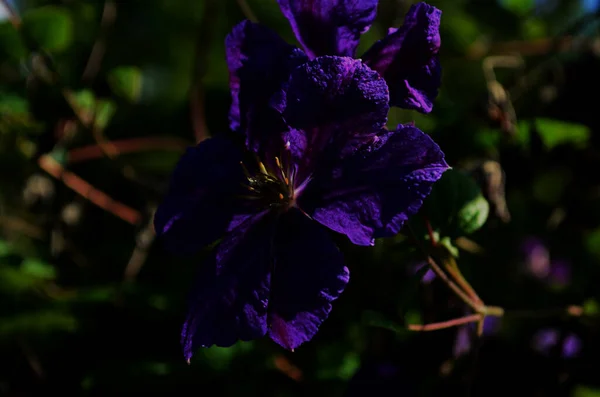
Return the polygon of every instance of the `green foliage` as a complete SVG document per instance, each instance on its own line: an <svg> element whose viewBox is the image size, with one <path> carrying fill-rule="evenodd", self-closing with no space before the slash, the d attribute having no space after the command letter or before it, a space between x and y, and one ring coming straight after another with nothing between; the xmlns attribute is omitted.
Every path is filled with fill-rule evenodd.
<svg viewBox="0 0 600 397"><path fill-rule="evenodd" d="M74 36L74 28L70 13L66 8L51 6L47 6L28 10L24 13L22 19L23 22L22 29L25 35L30 39L39 47L47 51L53 51L58 52L66 50L72 43Z"/></svg>
<svg viewBox="0 0 600 397"><path fill-rule="evenodd" d="M441 236L456 237L473 233L482 227L486 221L489 213L489 204L482 194L481 190L475 180L463 172L455 169L450 169L444 173L441 179L435 184L429 197L424 203L423 210L434 228Z"/></svg>
<svg viewBox="0 0 600 397"><path fill-rule="evenodd" d="M131 66L121 66L110 71L108 75L108 82L115 95L119 96L131 102L135 102L139 100L142 91L143 81L142 72L139 68Z"/></svg>

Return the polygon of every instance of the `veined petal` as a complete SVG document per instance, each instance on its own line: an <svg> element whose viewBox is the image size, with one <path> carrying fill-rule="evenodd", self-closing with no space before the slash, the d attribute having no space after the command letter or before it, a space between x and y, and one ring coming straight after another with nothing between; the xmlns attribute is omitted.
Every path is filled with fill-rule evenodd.
<svg viewBox="0 0 600 397"><path fill-rule="evenodd" d="M264 336L267 331L267 311L270 283L269 268L272 230L274 223L264 212L246 219L222 241L208 261L201 266L196 287L192 292L188 314L182 330L181 341L185 358L189 361L196 349L213 345L229 347L239 340L251 340Z"/></svg>
<svg viewBox="0 0 600 397"><path fill-rule="evenodd" d="M239 162L243 155L233 142L223 137L218 136L204 141L194 147L189 148L179 161L173 173L169 189L154 217L154 226L157 235L167 248L176 253L191 253L223 236L225 232L231 229L232 223L239 223L244 219L243 211L234 217L235 196L239 190L244 176Z"/></svg>
<svg viewBox="0 0 600 397"><path fill-rule="evenodd" d="M431 111L441 83L441 68L438 57L440 45L440 38L439 29L441 14L440 10L425 3L419 3L412 6L406 16L403 26L398 29L391 29L387 36L373 45L362 57L365 63L378 72L385 78L390 90L390 105L417 110L423 113L427 113Z"/></svg>
<svg viewBox="0 0 600 397"><path fill-rule="evenodd" d="M314 219L335 231L345 234L357 245L374 245L374 238L392 236L399 232L405 221L419 210L424 200L429 194L433 185L449 167L445 161L443 153L430 137L411 125L400 125L396 131L387 131L378 137L373 144L349 157L330 175L315 175L314 180L299 200L300 207L309 213Z"/></svg>
<svg viewBox="0 0 600 397"><path fill-rule="evenodd" d="M232 103L230 111L230 127L234 130L246 131L247 124L250 111L265 108L269 98L288 80L291 70L308 60L306 56L300 49L285 42L274 32L264 26L245 20L234 27L232 31L226 38L226 55L230 77L230 87L232 98ZM257 137L249 136L247 140L251 141Z"/></svg>
<svg viewBox="0 0 600 397"><path fill-rule="evenodd" d="M349 270L344 266L343 257L329 236L326 229L297 210L293 209L281 217L276 241L275 262L272 275L271 299L269 305L269 327L268 334L272 340L287 349L294 349L314 336L322 323L328 316L332 307L331 303L342 293L349 280Z"/></svg>
<svg viewBox="0 0 600 397"><path fill-rule="evenodd" d="M299 162L310 163L328 148L328 158L338 158L369 140L385 126L389 109L387 86L378 73L370 69L360 61L345 57L323 56L315 59L295 69L292 74L287 88L279 98L280 102L273 105L281 111L287 123L295 130L294 134L301 134L305 136L293 138L299 143L295 155Z"/></svg>
<svg viewBox="0 0 600 397"><path fill-rule="evenodd" d="M281 10L289 21L298 40L303 46L307 54L312 58L324 55L334 55L354 57L359 41L360 35L366 32L370 27L376 16L378 0L278 0Z"/></svg>

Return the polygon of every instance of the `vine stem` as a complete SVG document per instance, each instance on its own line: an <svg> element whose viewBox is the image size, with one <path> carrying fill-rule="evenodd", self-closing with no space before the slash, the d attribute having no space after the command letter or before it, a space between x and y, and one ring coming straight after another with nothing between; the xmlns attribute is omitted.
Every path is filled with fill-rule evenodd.
<svg viewBox="0 0 600 397"><path fill-rule="evenodd" d="M408 329L412 331L431 331L454 327L455 326L482 321L484 316L480 314L474 314L462 317L451 320L440 322L426 324L422 325L418 324L409 324Z"/></svg>

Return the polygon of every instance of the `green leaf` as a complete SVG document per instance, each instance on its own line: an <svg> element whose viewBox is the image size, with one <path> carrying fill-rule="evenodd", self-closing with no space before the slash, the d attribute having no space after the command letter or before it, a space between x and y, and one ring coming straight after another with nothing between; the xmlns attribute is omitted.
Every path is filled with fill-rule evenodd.
<svg viewBox="0 0 600 397"><path fill-rule="evenodd" d="M585 301L583 305L583 311L585 315L592 316L596 316L600 311L600 306L597 301L593 299L588 299L590 300Z"/></svg>
<svg viewBox="0 0 600 397"><path fill-rule="evenodd" d="M110 71L108 75L108 82L112 90L116 95L124 98L131 102L137 102L139 99L142 91L143 79L142 71L138 68L133 66L121 66Z"/></svg>
<svg viewBox="0 0 600 397"><path fill-rule="evenodd" d="M470 234L481 228L485 223L489 214L489 203L480 193L476 198L466 203L458 213L457 220L458 218L458 227L464 234Z"/></svg>
<svg viewBox="0 0 600 397"><path fill-rule="evenodd" d="M45 50L59 52L67 49L73 40L74 32L73 22L69 13L66 9L60 7L50 6L43 7L32 9L24 13L22 20L22 29L25 35L35 42L38 46Z"/></svg>
<svg viewBox="0 0 600 397"><path fill-rule="evenodd" d="M13 116L28 116L29 112L29 105L26 99L16 95L4 93L0 93L0 114L2 117Z"/></svg>
<svg viewBox="0 0 600 397"><path fill-rule="evenodd" d="M0 239L0 258L2 258L11 255L14 251L10 243L2 239Z"/></svg>
<svg viewBox="0 0 600 397"><path fill-rule="evenodd" d="M221 347L213 346L208 348L204 348L198 351L200 357L202 357L214 370L222 370L227 369L236 356L242 355L247 353L253 349L254 345L252 341L247 342L239 342L230 347Z"/></svg>
<svg viewBox="0 0 600 397"><path fill-rule="evenodd" d="M475 180L465 173L455 169L450 169L444 173L442 177L433 187L431 194L425 201L423 208L424 213L430 221L433 228L439 232L440 236L452 238L473 233L483 225L487 219L489 212L489 205L483 196L479 187ZM418 226L418 231L422 236L426 231L423 226ZM424 222L417 222L412 223L418 225Z"/></svg>
<svg viewBox="0 0 600 397"><path fill-rule="evenodd" d="M526 15L533 11L535 4L534 0L500 0L501 6L507 9L520 16Z"/></svg>
<svg viewBox="0 0 600 397"><path fill-rule="evenodd" d="M47 310L37 312L20 314L15 316L2 318L0 320L0 337L14 337L26 335L44 335L50 332L59 331L63 331L72 332L76 330L77 324L75 317L68 313L54 310Z"/></svg>
<svg viewBox="0 0 600 397"><path fill-rule="evenodd" d="M579 385L577 386L576 386L573 392L572 397L600 397L600 389L598 388L592 388L587 386Z"/></svg>
<svg viewBox="0 0 600 397"><path fill-rule="evenodd" d="M556 205L561 198L572 177L572 174L570 170L566 168L561 168L545 172L536 177L534 181L533 180L532 192L535 199L547 205Z"/></svg>
<svg viewBox="0 0 600 397"><path fill-rule="evenodd" d="M56 272L55 268L51 265L41 261L37 259L25 259L21 264L21 271L25 274L36 278L48 280L52 280L56 278Z"/></svg>
<svg viewBox="0 0 600 397"><path fill-rule="evenodd" d="M551 149L562 144L570 144L578 148L585 148L589 141L591 133L590 129L586 126L579 124L550 119L540 118L535 120L536 128L546 148Z"/></svg>
<svg viewBox="0 0 600 397"><path fill-rule="evenodd" d="M382 328L392 331L399 334L406 334L409 332L406 327L402 324L388 318L381 313L369 310L365 310L362 315L362 323L367 326Z"/></svg>
<svg viewBox="0 0 600 397"><path fill-rule="evenodd" d="M27 56L27 49L20 34L13 25L13 24L8 21L0 22L0 59L11 60L9 61L17 62Z"/></svg>
<svg viewBox="0 0 600 397"><path fill-rule="evenodd" d="M589 233L585 237L585 244L589 253L593 255L597 258L600 258L600 228L598 228Z"/></svg>

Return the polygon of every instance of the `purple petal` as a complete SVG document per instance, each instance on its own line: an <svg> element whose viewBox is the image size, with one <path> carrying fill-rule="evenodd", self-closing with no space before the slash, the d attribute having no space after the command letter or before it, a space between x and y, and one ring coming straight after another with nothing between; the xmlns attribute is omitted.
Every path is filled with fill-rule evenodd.
<svg viewBox="0 0 600 397"><path fill-rule="evenodd" d="M241 213L234 218L235 196L241 185L243 173L239 163L242 157L241 151L228 138L216 137L204 141L194 147L189 148L179 161L172 175L169 191L156 211L154 222L156 233L167 248L177 253L191 253L216 240L233 227L232 223L239 223L244 217Z"/></svg>
<svg viewBox="0 0 600 397"><path fill-rule="evenodd" d="M185 358L189 361L196 349L213 345L224 347L230 346L239 340L250 340L264 336L267 331L267 311L270 282L269 268L270 244L273 226L272 218L264 217L265 213L260 213L242 223L223 240L210 259L202 265L196 287L191 296L191 302L182 332L181 339Z"/></svg>
<svg viewBox="0 0 600 397"><path fill-rule="evenodd" d="M559 342L559 338L560 336L558 330L550 328L546 328L538 331L533 338L533 348L540 353L545 354L549 354L551 349Z"/></svg>
<svg viewBox="0 0 600 397"><path fill-rule="evenodd" d="M343 257L324 228L294 208L281 217L276 242L275 262L272 277L273 286L269 311L269 337L286 349L294 349L314 336L322 322L327 318L331 310L333 301L339 297L349 280L349 271L344 265Z"/></svg>
<svg viewBox="0 0 600 397"><path fill-rule="evenodd" d="M287 139L297 142L293 151L294 156L305 162L311 162L327 148L334 146L343 153L369 140L385 126L389 109L387 86L377 73L371 70L360 61L349 58L324 56L304 64L293 72L287 88L273 105L282 112L287 123L294 129L291 133L302 136ZM337 159L338 153L330 153L326 156Z"/></svg>
<svg viewBox="0 0 600 397"><path fill-rule="evenodd" d="M232 103L230 111L230 127L234 130L240 129L245 132L249 114L253 110L258 111L265 108L269 98L281 88L282 84L288 80L291 70L308 60L305 54L299 49L286 43L274 32L263 26L246 20L235 26L226 39L226 54L230 77L230 87L232 98ZM254 137L249 137L250 141Z"/></svg>
<svg viewBox="0 0 600 397"><path fill-rule="evenodd" d="M366 32L370 27L376 16L378 0L278 0L281 10L289 21L298 40L303 46L307 54L312 58L323 55L334 55L354 57L359 41L360 35Z"/></svg>
<svg viewBox="0 0 600 397"><path fill-rule="evenodd" d="M390 104L408 109L414 109L426 114L431 111L441 83L441 68L438 57L440 42L439 28L441 15L440 10L425 3L419 3L411 6L405 18L404 25L396 30L391 30L387 36L373 45L362 57L366 64L383 75L390 89Z"/></svg>
<svg viewBox="0 0 600 397"><path fill-rule="evenodd" d="M577 335L573 334L569 334L563 341L562 356L565 358L573 358L578 356L582 348L582 344L581 340Z"/></svg>
<svg viewBox="0 0 600 397"><path fill-rule="evenodd" d="M471 348L471 334L470 329L467 325L459 327L457 332L455 342L453 348L453 354L455 358L457 358L470 352Z"/></svg>
<svg viewBox="0 0 600 397"><path fill-rule="evenodd" d="M398 233L408 217L416 213L431 190L432 186L448 168L441 150L428 135L410 125L400 125L397 131L390 131L378 136L374 143L365 150L358 152L344 161L331 175L316 175L308 190L299 198L299 205L315 219L335 231L346 234L353 243L360 245L374 245L374 238L392 236Z"/></svg>

